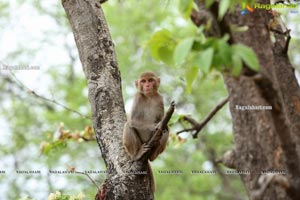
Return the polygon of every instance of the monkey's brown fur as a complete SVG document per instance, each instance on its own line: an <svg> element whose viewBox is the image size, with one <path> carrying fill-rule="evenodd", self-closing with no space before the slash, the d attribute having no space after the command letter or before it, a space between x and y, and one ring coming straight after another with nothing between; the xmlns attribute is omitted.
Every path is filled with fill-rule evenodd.
<svg viewBox="0 0 300 200"><path fill-rule="evenodd" d="M128 153L132 160L139 160L145 151L149 150L150 146L147 146L147 142L150 140L153 135L158 124L162 119L164 115L164 109L163 100L162 96L158 93L158 89L160 84L160 78L156 76L153 72L146 72L141 74L138 80L134 81L138 91L135 96L130 116L124 127L123 136L123 142L126 152ZM165 130L159 142L159 144L151 148L149 160L152 161L161 153L163 152L166 146L169 134L169 130ZM151 188L153 192L155 191L154 180L152 172L150 165L149 164L149 169L151 177Z"/></svg>

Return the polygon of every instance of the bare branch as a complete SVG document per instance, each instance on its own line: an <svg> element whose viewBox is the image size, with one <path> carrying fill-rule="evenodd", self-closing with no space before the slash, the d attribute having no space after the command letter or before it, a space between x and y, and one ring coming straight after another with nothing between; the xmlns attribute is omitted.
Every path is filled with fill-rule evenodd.
<svg viewBox="0 0 300 200"><path fill-rule="evenodd" d="M96 141L96 137L95 136L90 138L87 138L83 136L81 136L79 137L85 141L85 142Z"/></svg>
<svg viewBox="0 0 300 200"><path fill-rule="evenodd" d="M79 174L86 175L97 188L99 191L100 189L100 188L97 184L95 180L87 173L83 172L75 171L75 173Z"/></svg>
<svg viewBox="0 0 300 200"><path fill-rule="evenodd" d="M65 109L78 115L83 118L87 119L91 119L91 118L65 105L53 99L48 98L38 94L33 90L29 88L21 81L16 77L14 73L10 72L10 74L14 79L16 84L22 89L26 90L27 92L28 93L38 98L39 99L49 102L50 102L59 106Z"/></svg>
<svg viewBox="0 0 300 200"><path fill-rule="evenodd" d="M176 102L172 101L168 110L166 114L162 120L160 126L159 125L158 130L163 130L167 128L167 125L169 121L170 120L173 113L175 109L175 103Z"/></svg>
<svg viewBox="0 0 300 200"><path fill-rule="evenodd" d="M167 129L167 125L175 109L175 103L176 102L172 101L166 114L159 124L159 126L156 130L154 134L147 144L150 147L148 151L147 151L143 154L141 156L140 160L148 160L151 148L156 144L158 143L162 136L163 132L163 130Z"/></svg>
<svg viewBox="0 0 300 200"><path fill-rule="evenodd" d="M188 116L184 116L184 118L183 119L187 121L193 125L194 126L199 126L199 123L194 119Z"/></svg>
<svg viewBox="0 0 300 200"><path fill-rule="evenodd" d="M215 160L216 163L221 163L225 166L229 168L235 169L235 164L234 166L235 158L235 151L233 150L229 150L227 151L226 151L222 157L222 158Z"/></svg>
<svg viewBox="0 0 300 200"><path fill-rule="evenodd" d="M196 129L194 128L187 128L189 129L184 129L180 131L179 130L176 134L178 135L184 132L189 132L196 131Z"/></svg>
<svg viewBox="0 0 300 200"><path fill-rule="evenodd" d="M205 118L202 122L199 123L194 119L190 117L186 116L184 116L184 120L189 122L194 127L187 129L182 130L178 132L177 131L177 135L184 132L190 132L194 131L196 132L192 134L194 139L198 137L198 134L203 128L214 116L228 101L229 99L229 97L227 97L219 103L217 105Z"/></svg>

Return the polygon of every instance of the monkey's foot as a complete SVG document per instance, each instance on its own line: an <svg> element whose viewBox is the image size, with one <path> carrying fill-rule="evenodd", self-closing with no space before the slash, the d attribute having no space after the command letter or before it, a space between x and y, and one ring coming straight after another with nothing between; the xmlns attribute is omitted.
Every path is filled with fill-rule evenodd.
<svg viewBox="0 0 300 200"><path fill-rule="evenodd" d="M134 161L140 160L143 155L151 149L151 148L148 144L144 143L141 147L139 151L136 156L135 155Z"/></svg>

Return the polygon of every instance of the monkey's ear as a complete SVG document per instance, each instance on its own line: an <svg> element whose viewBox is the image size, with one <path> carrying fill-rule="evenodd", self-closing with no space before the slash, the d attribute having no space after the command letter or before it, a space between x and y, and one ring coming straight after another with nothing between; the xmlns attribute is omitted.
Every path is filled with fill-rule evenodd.
<svg viewBox="0 0 300 200"><path fill-rule="evenodd" d="M160 85L160 79L161 78L157 77L157 87L161 86Z"/></svg>
<svg viewBox="0 0 300 200"><path fill-rule="evenodd" d="M135 80L135 85L137 89L138 87L138 80Z"/></svg>

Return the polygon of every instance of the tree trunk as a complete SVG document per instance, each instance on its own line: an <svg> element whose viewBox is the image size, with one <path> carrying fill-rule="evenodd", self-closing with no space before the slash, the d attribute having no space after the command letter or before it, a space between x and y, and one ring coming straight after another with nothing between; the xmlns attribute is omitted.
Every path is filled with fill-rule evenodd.
<svg viewBox="0 0 300 200"><path fill-rule="evenodd" d="M226 34L230 34L230 43L241 43L253 48L257 55L261 66L259 73L252 72L245 67L240 77L236 78L226 74L224 78L230 97L230 109L232 117L234 134L235 139L234 144L235 159L234 164L235 168L242 171L247 170L251 174L242 174L241 177L244 183L250 199L279 200L279 199L286 200L290 199L295 200L300 200L300 133L300 89L285 49L286 40L284 35L272 32L268 29L268 25L273 18L272 14L262 9L258 9L253 12L246 15L240 15L241 9L238 6L233 13L228 13L222 21L215 20L213 27L217 27L213 34L210 32L209 34L218 36ZM196 1L201 11L191 16L195 24L199 26L200 19L217 18L218 4L214 3L210 10L205 10L203 5L200 1ZM248 106L246 105L268 106L272 106L272 110L240 110L235 106ZM244 26L248 26L248 30L244 32L231 32L230 25ZM281 170L287 173L285 177L279 174L266 175L262 173L264 170L270 172L273 170ZM270 34L274 34L276 39L275 44L271 40ZM261 0L260 3L269 4L270 2L266 0Z"/></svg>
<svg viewBox="0 0 300 200"><path fill-rule="evenodd" d="M145 168L147 163L131 162L124 149L122 142L122 134L123 128L126 118L122 95L120 74L117 63L114 46L105 19L100 3L96 0L61 0L71 25L72 29L85 75L87 79L89 92L88 96L91 106L93 124L99 146L105 163L107 168L107 177L97 194L96 199L104 199L108 200L113 199L147 200L153 198L153 194L150 190L150 177L146 174L142 174L126 173L135 170L139 171Z"/></svg>

